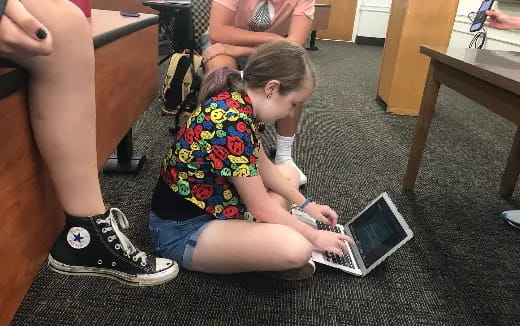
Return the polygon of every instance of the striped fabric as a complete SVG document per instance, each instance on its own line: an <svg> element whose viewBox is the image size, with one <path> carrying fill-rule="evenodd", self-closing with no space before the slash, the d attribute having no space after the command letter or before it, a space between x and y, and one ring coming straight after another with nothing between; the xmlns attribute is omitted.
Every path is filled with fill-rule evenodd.
<svg viewBox="0 0 520 326"><path fill-rule="evenodd" d="M249 31L262 32L269 28L271 22L271 18L269 10L269 5L267 0L259 6L253 14L253 16L249 22Z"/></svg>

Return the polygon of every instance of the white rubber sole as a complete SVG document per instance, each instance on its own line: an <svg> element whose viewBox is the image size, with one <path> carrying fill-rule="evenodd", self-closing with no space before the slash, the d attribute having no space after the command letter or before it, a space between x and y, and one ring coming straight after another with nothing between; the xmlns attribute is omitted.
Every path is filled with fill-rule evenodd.
<svg viewBox="0 0 520 326"><path fill-rule="evenodd" d="M49 254L48 259L48 265L51 270L61 274L77 276L93 276L109 278L120 282L121 283L132 286L153 286L167 282L173 279L178 275L179 269L176 262L169 268L151 275L137 275L129 274L114 270L93 267L77 266L72 266L61 263L56 260Z"/></svg>

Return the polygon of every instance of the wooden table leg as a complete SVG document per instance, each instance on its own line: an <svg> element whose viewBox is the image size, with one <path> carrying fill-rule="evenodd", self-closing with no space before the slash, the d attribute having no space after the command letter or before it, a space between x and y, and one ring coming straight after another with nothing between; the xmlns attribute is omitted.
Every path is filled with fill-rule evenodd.
<svg viewBox="0 0 520 326"><path fill-rule="evenodd" d="M414 187L424 149L437 99L440 87L440 83L434 79L435 63L433 60L430 64L429 70L424 90L419 116L416 125L415 134L408 162L404 183L404 190L412 190Z"/></svg>
<svg viewBox="0 0 520 326"><path fill-rule="evenodd" d="M133 145L132 128L130 128L118 145L117 148L116 154L111 155L105 163L103 167L103 173L110 174L137 174L141 169L143 165L146 160L146 155L134 154Z"/></svg>
<svg viewBox="0 0 520 326"><path fill-rule="evenodd" d="M516 133L510 153L510 155L503 175L502 182L500 188L499 193L503 198L507 198L511 197L514 191L520 172L520 125L517 129Z"/></svg>

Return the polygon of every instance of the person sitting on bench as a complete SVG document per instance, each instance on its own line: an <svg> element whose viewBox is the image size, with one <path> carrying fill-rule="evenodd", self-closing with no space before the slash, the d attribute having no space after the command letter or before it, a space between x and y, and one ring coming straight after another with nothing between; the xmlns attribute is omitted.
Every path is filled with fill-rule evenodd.
<svg viewBox="0 0 520 326"><path fill-rule="evenodd" d="M0 64L6 67L7 59L27 69L30 75L28 90L30 117L35 139L42 157L47 165L60 202L66 213L65 227L56 241L49 256L49 267L61 273L81 275L87 274L110 277L131 285L155 285L172 279L178 274L178 266L174 261L149 255L135 247L122 231L128 227L128 220L118 208L106 208L102 197L98 176L96 142L96 118L94 78L94 52L90 25L79 8L67 0L26 0L22 2L15 0L0 0Z"/></svg>

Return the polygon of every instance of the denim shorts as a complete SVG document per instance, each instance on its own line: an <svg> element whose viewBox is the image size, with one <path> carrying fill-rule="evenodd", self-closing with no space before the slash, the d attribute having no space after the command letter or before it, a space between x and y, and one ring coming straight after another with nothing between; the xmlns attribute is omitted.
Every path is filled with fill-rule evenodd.
<svg viewBox="0 0 520 326"><path fill-rule="evenodd" d="M205 33L200 36L200 44L202 52L203 53L206 49L212 45L209 35L210 34ZM245 56L241 56L236 58L237 65L239 70L243 70L245 67L247 63L248 59L249 58Z"/></svg>
<svg viewBox="0 0 520 326"><path fill-rule="evenodd" d="M158 254L162 257L174 260L181 266L192 271L192 261L194 250L201 232L209 223L215 219L213 215L209 214L205 214L188 220L181 220L163 219L150 211L150 218L149 227L153 244Z"/></svg>

